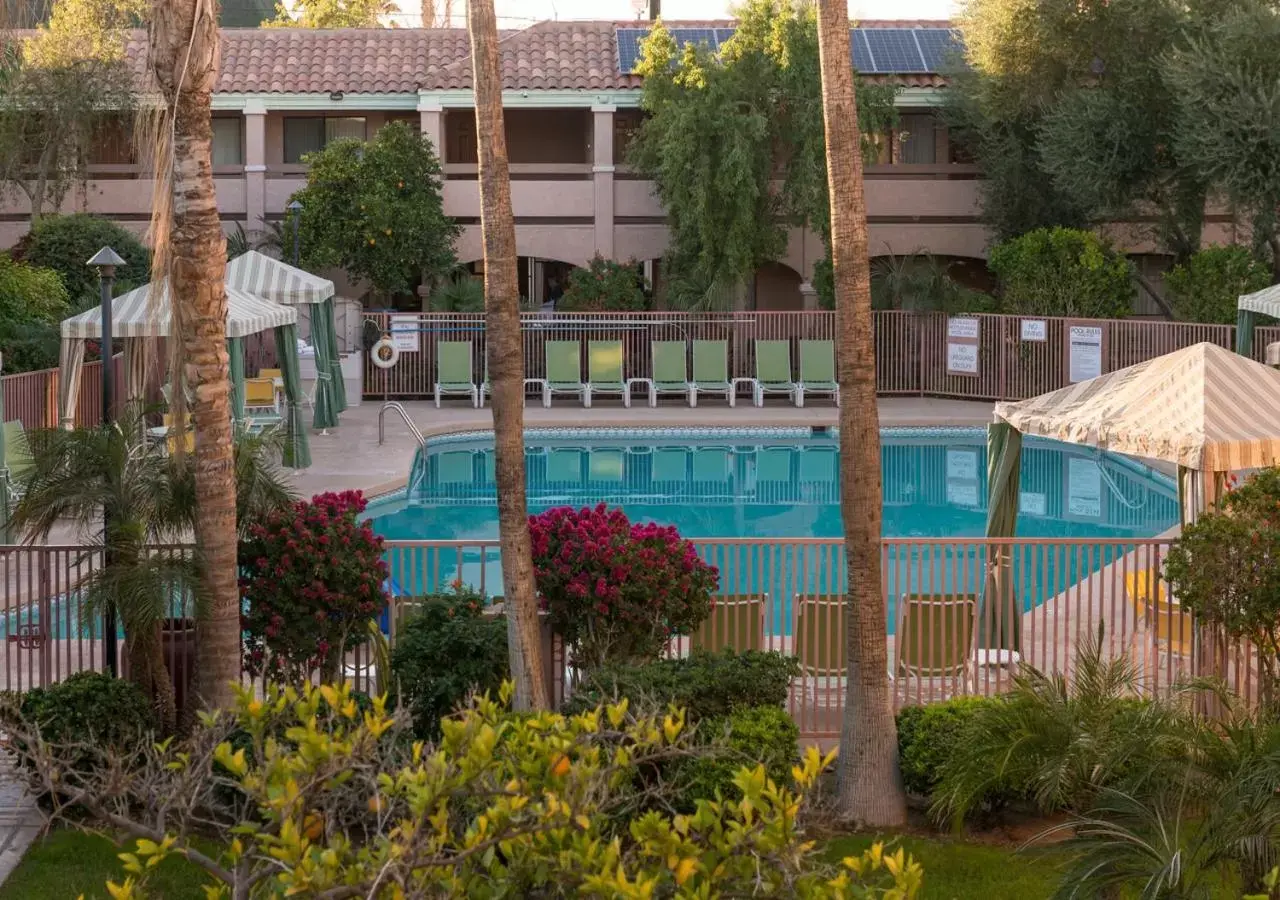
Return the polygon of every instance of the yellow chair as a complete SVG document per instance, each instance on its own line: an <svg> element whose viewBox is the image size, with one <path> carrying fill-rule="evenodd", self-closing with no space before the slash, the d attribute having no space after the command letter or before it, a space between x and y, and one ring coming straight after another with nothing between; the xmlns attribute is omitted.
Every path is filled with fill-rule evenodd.
<svg viewBox="0 0 1280 900"><path fill-rule="evenodd" d="M278 412L276 400L276 393L273 381L269 378L245 379L245 405L246 409L264 410L268 409L274 412Z"/></svg>
<svg viewBox="0 0 1280 900"><path fill-rule="evenodd" d="M173 416L169 413L163 413L163 424L165 429L168 451L171 455L177 452L178 436L175 432ZM194 453L194 430L189 412L185 417L185 427L183 431L183 443L185 452Z"/></svg>
<svg viewBox="0 0 1280 900"><path fill-rule="evenodd" d="M1136 618L1145 622L1153 630L1155 639L1158 645L1162 644L1173 655L1188 657L1192 654L1194 636L1193 619L1190 613L1183 610L1178 602L1167 596L1164 583L1149 569L1125 573L1126 592L1134 608Z"/></svg>
<svg viewBox="0 0 1280 900"><path fill-rule="evenodd" d="M259 371L258 379L273 379L282 378L282 370L277 368L264 368Z"/></svg>
<svg viewBox="0 0 1280 900"><path fill-rule="evenodd" d="M718 652L730 647L740 653L747 651L760 651L764 649L764 613L768 595L723 595L714 597L714 606L709 616L690 637L691 649Z"/></svg>

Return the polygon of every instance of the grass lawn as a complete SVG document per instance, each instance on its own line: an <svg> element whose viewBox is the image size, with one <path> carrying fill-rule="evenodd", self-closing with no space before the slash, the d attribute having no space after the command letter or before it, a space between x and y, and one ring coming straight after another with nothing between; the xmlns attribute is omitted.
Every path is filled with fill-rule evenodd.
<svg viewBox="0 0 1280 900"><path fill-rule="evenodd" d="M903 835L895 840L924 867L924 888L921 900L1048 900L1058 885L1060 857L1052 851L1029 850L1019 853L1011 847L962 842L943 838L930 839ZM828 842L826 853L831 861L857 854L870 847L875 840L872 836L859 835L832 839ZM891 844L895 838L886 838L884 843Z"/></svg>
<svg viewBox="0 0 1280 900"><path fill-rule="evenodd" d="M106 838L61 829L32 845L16 869L0 888L0 900L66 900L83 894L86 900L110 900L104 884L107 879L123 882L124 874L116 854L122 852ZM200 871L183 859L171 858L163 863L149 882L150 896L172 900L204 900L205 895L200 886L204 880Z"/></svg>

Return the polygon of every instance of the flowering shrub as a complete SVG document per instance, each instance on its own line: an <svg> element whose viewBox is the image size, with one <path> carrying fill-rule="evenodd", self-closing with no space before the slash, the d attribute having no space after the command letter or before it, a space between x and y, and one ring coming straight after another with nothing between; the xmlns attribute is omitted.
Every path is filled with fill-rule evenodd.
<svg viewBox="0 0 1280 900"><path fill-rule="evenodd" d="M601 503L592 509L555 508L530 518L535 576L542 603L554 628L574 649L575 664L584 668L656 658L671 635L689 634L708 616L719 581L718 569L701 562L691 544L681 538L675 528L653 524L632 524L620 509L609 510Z"/></svg>
<svg viewBox="0 0 1280 900"><path fill-rule="evenodd" d="M369 637L369 623L383 611L387 601L382 586L388 570L381 558L383 539L357 518L367 505L360 492L324 493L268 516L264 523L251 527L240 548L241 596L245 602L246 666L254 675L266 672L271 678L297 684L306 680L319 668L326 681L337 677L343 654Z"/></svg>

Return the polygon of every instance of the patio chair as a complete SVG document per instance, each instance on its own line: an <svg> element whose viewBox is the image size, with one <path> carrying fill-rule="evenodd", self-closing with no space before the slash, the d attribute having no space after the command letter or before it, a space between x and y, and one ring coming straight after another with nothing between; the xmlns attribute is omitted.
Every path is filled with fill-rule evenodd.
<svg viewBox="0 0 1280 900"><path fill-rule="evenodd" d="M544 346L546 369L546 378L542 380L543 406L549 408L554 394L562 394L581 396L584 407L590 407L590 386L581 381L580 354L580 341L547 341Z"/></svg>
<svg viewBox="0 0 1280 900"><path fill-rule="evenodd" d="M714 597L714 605L709 617L688 637L691 650L717 652L730 648L740 653L747 651L762 651L765 645L764 617L768 594L750 595L723 595Z"/></svg>
<svg viewBox="0 0 1280 900"><path fill-rule="evenodd" d="M472 378L472 344L468 341L439 341L437 345L437 374L434 386L434 399L436 408L440 409L442 396L455 395L464 395L470 398L473 408L480 407L479 390Z"/></svg>
<svg viewBox="0 0 1280 900"><path fill-rule="evenodd" d="M693 345L693 380L689 389L690 407L696 407L699 392L725 396L731 409L735 404L735 382L730 380L728 372L728 341L694 340Z"/></svg>
<svg viewBox="0 0 1280 900"><path fill-rule="evenodd" d="M615 395L621 397L624 407L630 408L630 384L624 378L624 354L622 341L589 341L588 346L588 379L587 390L584 396L584 405L590 408L592 395Z"/></svg>
<svg viewBox="0 0 1280 900"><path fill-rule="evenodd" d="M755 367L756 375L753 382L754 405L758 407L763 405L764 397L768 394L787 394L795 405L801 405L797 392L798 386L792 380L790 350L790 342L785 340L757 340L755 342Z"/></svg>
<svg viewBox="0 0 1280 900"><path fill-rule="evenodd" d="M7 490L11 501L20 501L25 492L25 484L34 471L35 464L28 437L21 420L3 422L3 436L7 474Z"/></svg>
<svg viewBox="0 0 1280 900"><path fill-rule="evenodd" d="M164 413L162 419L167 450L170 455L176 454L178 445L179 436L174 428L174 420L172 414ZM184 453L194 453L194 441L195 433L190 413L185 416L185 426L182 431L182 438Z"/></svg>
<svg viewBox="0 0 1280 900"><path fill-rule="evenodd" d="M802 340L799 345L800 351L800 379L796 386L795 403L796 407L804 407L806 394L832 397L837 409L840 405L840 390L836 378L836 371L834 353L834 345L832 341L810 341Z"/></svg>
<svg viewBox="0 0 1280 900"><path fill-rule="evenodd" d="M1191 657L1194 640L1194 625L1192 615L1183 609L1178 601L1169 597L1166 593L1164 584L1155 573L1149 570L1127 572L1125 576L1125 589L1135 612L1135 619L1145 625L1155 642L1157 651L1162 649L1176 657ZM1136 629L1130 644L1131 652L1137 649L1136 645L1141 636Z"/></svg>
<svg viewBox="0 0 1280 900"><path fill-rule="evenodd" d="M655 407L660 394L679 394L684 396L691 406L696 406L696 397L693 392L693 387L688 378L687 357L687 345L685 341L655 341L651 343L652 367L652 378L649 383L649 406Z"/></svg>
<svg viewBox="0 0 1280 900"><path fill-rule="evenodd" d="M820 691L830 697L833 693L839 700L847 681L847 674L844 655L845 625L845 597L841 595L800 595L794 597L792 634L801 672L800 688L816 707Z"/></svg>
<svg viewBox="0 0 1280 900"><path fill-rule="evenodd" d="M254 378L245 380L245 411L259 411L268 410L276 415L280 412L274 382L269 378Z"/></svg>
<svg viewBox="0 0 1280 900"><path fill-rule="evenodd" d="M478 388L478 407L483 408L485 404L485 399L492 394L492 389L489 372L488 358L486 353L484 380ZM545 393L545 383L544 379L538 378L525 378L523 381L523 387L527 395L527 391L530 385L535 385L540 393Z"/></svg>
<svg viewBox="0 0 1280 900"><path fill-rule="evenodd" d="M890 674L892 678L911 677L940 683L943 693L939 698L931 688L925 700L942 699L954 693L955 682L959 681L964 692L968 692L977 660L974 653L974 634L977 600L975 595L919 594L903 594L898 605L895 635L896 662Z"/></svg>

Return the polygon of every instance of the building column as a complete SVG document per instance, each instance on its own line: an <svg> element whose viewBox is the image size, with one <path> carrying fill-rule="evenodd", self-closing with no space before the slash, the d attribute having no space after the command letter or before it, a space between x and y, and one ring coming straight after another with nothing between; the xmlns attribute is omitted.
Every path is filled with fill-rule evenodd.
<svg viewBox="0 0 1280 900"><path fill-rule="evenodd" d="M439 100L419 93L418 109L420 117L420 128L423 135L427 136L431 143L434 151L443 167L445 162L444 141L444 112Z"/></svg>
<svg viewBox="0 0 1280 900"><path fill-rule="evenodd" d="M265 229L266 201L265 195L266 149L265 122L267 109L261 101L247 100L244 111L245 159L244 169L246 186L246 232L260 232Z"/></svg>
<svg viewBox="0 0 1280 900"><path fill-rule="evenodd" d="M594 245L596 253L607 259L615 257L614 226L614 114L616 107L612 105L597 105L592 107L593 119L593 142L594 224Z"/></svg>
<svg viewBox="0 0 1280 900"><path fill-rule="evenodd" d="M818 293L810 280L803 280L800 285L799 288L803 303L803 309L807 311L816 310L820 309L820 302Z"/></svg>

